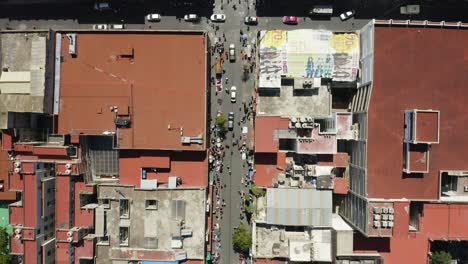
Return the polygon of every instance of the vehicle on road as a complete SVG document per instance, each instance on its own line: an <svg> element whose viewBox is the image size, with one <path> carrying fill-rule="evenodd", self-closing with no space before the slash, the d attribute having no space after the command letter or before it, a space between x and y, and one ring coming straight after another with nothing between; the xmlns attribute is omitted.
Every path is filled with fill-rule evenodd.
<svg viewBox="0 0 468 264"><path fill-rule="evenodd" d="M329 5L316 5L318 6L314 6L309 12L309 16L312 17L328 17L332 16L333 12L333 6Z"/></svg>
<svg viewBox="0 0 468 264"><path fill-rule="evenodd" d="M355 11L353 10L349 10L351 11L347 11L341 14L340 13L340 17L341 21L345 21L353 17L354 17L355 13Z"/></svg>
<svg viewBox="0 0 468 264"><path fill-rule="evenodd" d="M97 24L93 25L93 30L107 30L108 26L105 24Z"/></svg>
<svg viewBox="0 0 468 264"><path fill-rule="evenodd" d="M199 16L196 14L188 14L184 16L184 20L187 21L191 22L195 22L199 20Z"/></svg>
<svg viewBox="0 0 468 264"><path fill-rule="evenodd" d="M94 5L94 9L98 11L103 11L110 10L112 9L110 3L108 2L96 2Z"/></svg>
<svg viewBox="0 0 468 264"><path fill-rule="evenodd" d="M298 18L295 16L284 16L282 19L283 23L286 24L294 25L298 24Z"/></svg>
<svg viewBox="0 0 468 264"><path fill-rule="evenodd" d="M248 16L244 18L244 23L248 25L257 25L259 20L258 17L254 16Z"/></svg>
<svg viewBox="0 0 468 264"><path fill-rule="evenodd" d="M222 74L222 67L221 60L218 58L216 58L215 61L215 72L217 76L223 75Z"/></svg>
<svg viewBox="0 0 468 264"><path fill-rule="evenodd" d="M231 99L231 102L234 103L236 102L236 92L237 90L235 86L232 86L230 90L231 92L231 97L230 95Z"/></svg>
<svg viewBox="0 0 468 264"><path fill-rule="evenodd" d="M230 44L229 47L229 59L231 62L235 62L236 58L235 51L235 46L234 44Z"/></svg>
<svg viewBox="0 0 468 264"><path fill-rule="evenodd" d="M228 128L229 130L233 130L234 124L234 112L229 112L228 117Z"/></svg>
<svg viewBox="0 0 468 264"><path fill-rule="evenodd" d="M420 13L420 5L405 5L400 7L400 14L405 15L416 15Z"/></svg>
<svg viewBox="0 0 468 264"><path fill-rule="evenodd" d="M161 21L161 15L159 14L153 13L155 14L148 14L146 17L147 21L152 22L157 22Z"/></svg>
<svg viewBox="0 0 468 264"><path fill-rule="evenodd" d="M110 24L109 27L109 29L114 29L118 30L125 29L125 25L123 24Z"/></svg>
<svg viewBox="0 0 468 264"><path fill-rule="evenodd" d="M225 14L212 14L210 18L211 21L214 22L225 22L226 18Z"/></svg>

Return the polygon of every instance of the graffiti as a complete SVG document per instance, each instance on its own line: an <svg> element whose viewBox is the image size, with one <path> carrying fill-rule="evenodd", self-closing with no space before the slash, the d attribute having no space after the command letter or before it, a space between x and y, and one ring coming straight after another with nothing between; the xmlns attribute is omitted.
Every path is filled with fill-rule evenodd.
<svg viewBox="0 0 468 264"><path fill-rule="evenodd" d="M331 78L336 81L354 81L358 72L359 62L359 39L358 35L353 33L347 34L335 34L329 31L307 30L280 31L280 30L268 31L261 33L260 52L260 61L259 65L260 69L260 87L281 87L281 75L296 77L319 78Z"/></svg>

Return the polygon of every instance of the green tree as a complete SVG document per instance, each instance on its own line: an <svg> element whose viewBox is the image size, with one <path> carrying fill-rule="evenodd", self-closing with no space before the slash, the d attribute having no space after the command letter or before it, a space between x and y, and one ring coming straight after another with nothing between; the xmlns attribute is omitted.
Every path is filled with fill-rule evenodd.
<svg viewBox="0 0 468 264"><path fill-rule="evenodd" d="M9 254L9 250L8 245L9 247L9 236L5 227L0 227L0 264L9 264L11 261L11 257Z"/></svg>
<svg viewBox="0 0 468 264"><path fill-rule="evenodd" d="M254 185L252 185L251 192L254 196L258 198L258 197L263 196L264 196L266 192L265 189L260 188Z"/></svg>
<svg viewBox="0 0 468 264"><path fill-rule="evenodd" d="M225 130L226 117L222 114L221 114L217 116L216 115L215 120L216 126L219 128L221 133L223 133Z"/></svg>
<svg viewBox="0 0 468 264"><path fill-rule="evenodd" d="M443 251L436 251L438 252L433 252L430 258L430 264L450 264L452 259L451 254L447 252Z"/></svg>
<svg viewBox="0 0 468 264"><path fill-rule="evenodd" d="M233 242L234 250L240 253L244 253L245 254L249 253L249 250L252 244L251 235L250 231L246 228L244 224L240 223L235 230L233 234Z"/></svg>

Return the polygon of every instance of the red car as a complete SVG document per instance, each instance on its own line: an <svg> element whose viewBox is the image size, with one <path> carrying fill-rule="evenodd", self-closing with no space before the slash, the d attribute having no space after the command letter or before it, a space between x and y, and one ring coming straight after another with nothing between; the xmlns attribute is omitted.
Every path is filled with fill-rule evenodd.
<svg viewBox="0 0 468 264"><path fill-rule="evenodd" d="M287 24L291 24L295 25L298 24L298 18L295 16L284 16L282 20L283 22L283 23Z"/></svg>

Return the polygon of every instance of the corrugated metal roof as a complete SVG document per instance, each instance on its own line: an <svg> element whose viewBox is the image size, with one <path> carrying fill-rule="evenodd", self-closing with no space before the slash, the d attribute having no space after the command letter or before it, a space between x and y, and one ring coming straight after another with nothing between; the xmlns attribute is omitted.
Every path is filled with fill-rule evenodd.
<svg viewBox="0 0 468 264"><path fill-rule="evenodd" d="M267 191L267 207L266 222L270 224L298 226L331 226L332 210L332 192L327 190L322 191L318 191L314 189L285 189L269 188Z"/></svg>

